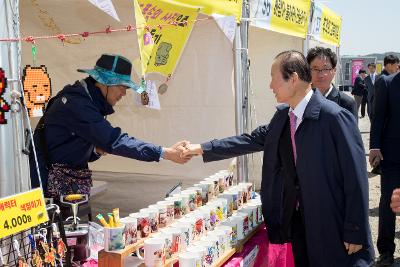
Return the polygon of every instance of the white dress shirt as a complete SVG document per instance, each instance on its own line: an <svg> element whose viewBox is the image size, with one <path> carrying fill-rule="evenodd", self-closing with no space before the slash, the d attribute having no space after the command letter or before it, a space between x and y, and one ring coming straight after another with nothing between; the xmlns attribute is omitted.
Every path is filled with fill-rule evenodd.
<svg viewBox="0 0 400 267"><path fill-rule="evenodd" d="M304 112L313 94L313 90L310 90L306 95L297 105L293 110L291 106L289 112L289 114L292 110L296 116L297 120L296 121L296 130L302 121Z"/></svg>
<svg viewBox="0 0 400 267"><path fill-rule="evenodd" d="M331 86L325 95L326 98L329 94L330 94L333 89L333 85L331 85Z"/></svg>

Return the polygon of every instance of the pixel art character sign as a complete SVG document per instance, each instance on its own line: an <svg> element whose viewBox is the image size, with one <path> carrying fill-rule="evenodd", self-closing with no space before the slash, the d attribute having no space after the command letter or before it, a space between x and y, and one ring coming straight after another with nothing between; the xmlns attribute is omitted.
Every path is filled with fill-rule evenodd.
<svg viewBox="0 0 400 267"><path fill-rule="evenodd" d="M34 67L27 65L24 70L22 79L23 83L25 104L26 104L30 117L39 117L43 115L45 109L45 105L50 98L51 94L51 80L47 72L47 69L45 65L42 65L38 67Z"/></svg>
<svg viewBox="0 0 400 267"><path fill-rule="evenodd" d="M8 104L4 98L5 89L7 86L7 79L6 79L4 70L1 67L0 69L0 124L6 124L7 122L7 120L5 118L5 112L8 112L10 108L9 104Z"/></svg>

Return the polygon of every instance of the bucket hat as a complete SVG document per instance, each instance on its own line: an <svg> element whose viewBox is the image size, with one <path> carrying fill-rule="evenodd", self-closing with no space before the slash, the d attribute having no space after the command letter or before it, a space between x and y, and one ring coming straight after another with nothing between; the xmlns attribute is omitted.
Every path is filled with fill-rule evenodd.
<svg viewBox="0 0 400 267"><path fill-rule="evenodd" d="M118 85L123 85L128 87L140 94L145 90L143 88L132 81L131 78L132 65L130 61L126 58L122 56L118 55L110 54L102 54L100 58L97 60L96 64L93 69L79 69L76 71L86 73L98 82L105 85L109 86Z"/></svg>

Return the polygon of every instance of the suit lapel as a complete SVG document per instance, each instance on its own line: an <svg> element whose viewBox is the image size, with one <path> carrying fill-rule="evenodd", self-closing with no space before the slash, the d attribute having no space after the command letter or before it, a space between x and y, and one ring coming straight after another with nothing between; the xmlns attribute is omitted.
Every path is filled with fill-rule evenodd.
<svg viewBox="0 0 400 267"><path fill-rule="evenodd" d="M318 120L321 108L322 102L323 101L325 101L325 99L321 94L319 91L320 90L313 89L314 92L308 104L307 105L303 115L303 121L306 119Z"/></svg>
<svg viewBox="0 0 400 267"><path fill-rule="evenodd" d="M333 101L337 103L339 102L339 90L335 88L337 87L333 86L332 89L332 90L328 96L326 98L329 100Z"/></svg>

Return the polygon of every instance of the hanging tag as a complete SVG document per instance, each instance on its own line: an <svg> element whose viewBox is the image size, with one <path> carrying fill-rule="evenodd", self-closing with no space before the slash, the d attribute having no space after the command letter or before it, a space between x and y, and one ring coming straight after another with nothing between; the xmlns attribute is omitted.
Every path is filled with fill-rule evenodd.
<svg viewBox="0 0 400 267"><path fill-rule="evenodd" d="M141 93L141 101L142 105L148 105L149 103L149 96L147 92L145 91Z"/></svg>
<svg viewBox="0 0 400 267"><path fill-rule="evenodd" d="M168 89L168 85L165 83L164 83L160 85L158 89L158 93L162 95L162 94L166 93L167 89Z"/></svg>
<svg viewBox="0 0 400 267"><path fill-rule="evenodd" d="M149 103L149 97L147 92L146 91L146 82L143 76L141 83L141 87L145 90L141 93L141 101L142 105L148 105Z"/></svg>
<svg viewBox="0 0 400 267"><path fill-rule="evenodd" d="M33 62L33 66L36 66L36 59L37 49L34 43L33 45L32 43L32 47L31 51Z"/></svg>

